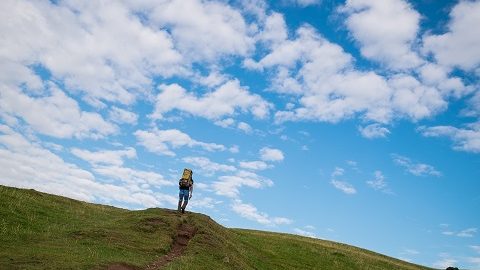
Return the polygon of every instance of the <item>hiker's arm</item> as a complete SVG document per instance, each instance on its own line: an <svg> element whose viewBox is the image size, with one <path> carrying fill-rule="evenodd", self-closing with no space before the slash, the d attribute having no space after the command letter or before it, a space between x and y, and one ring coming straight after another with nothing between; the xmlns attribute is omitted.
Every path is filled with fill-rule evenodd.
<svg viewBox="0 0 480 270"><path fill-rule="evenodd" d="M193 183L189 188L189 199L191 199L193 191Z"/></svg>

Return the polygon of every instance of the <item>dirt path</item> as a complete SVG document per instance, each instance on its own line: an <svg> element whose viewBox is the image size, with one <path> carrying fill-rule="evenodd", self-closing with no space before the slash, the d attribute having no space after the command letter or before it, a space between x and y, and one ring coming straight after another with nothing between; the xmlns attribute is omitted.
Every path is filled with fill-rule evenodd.
<svg viewBox="0 0 480 270"><path fill-rule="evenodd" d="M187 247L189 241L195 234L197 229L191 225L183 223L179 227L177 231L177 235L174 240L170 252L148 265L145 269L148 270L160 269L171 261L178 257L182 255Z"/></svg>

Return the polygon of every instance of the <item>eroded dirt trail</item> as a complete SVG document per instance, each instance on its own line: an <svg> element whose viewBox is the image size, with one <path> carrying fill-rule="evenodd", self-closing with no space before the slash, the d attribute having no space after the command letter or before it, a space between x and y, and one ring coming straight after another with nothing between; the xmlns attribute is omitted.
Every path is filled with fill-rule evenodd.
<svg viewBox="0 0 480 270"><path fill-rule="evenodd" d="M178 257L182 255L187 247L189 241L195 234L197 230L194 226L188 224L182 223L177 230L177 234L172 245L170 252L161 257L157 260L148 265L145 269L148 270L160 269L171 261Z"/></svg>

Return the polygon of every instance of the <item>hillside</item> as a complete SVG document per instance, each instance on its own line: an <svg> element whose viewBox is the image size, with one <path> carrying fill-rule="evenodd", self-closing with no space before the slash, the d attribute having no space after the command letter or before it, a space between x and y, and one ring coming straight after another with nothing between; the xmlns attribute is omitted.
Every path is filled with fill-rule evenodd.
<svg viewBox="0 0 480 270"><path fill-rule="evenodd" d="M171 210L154 208L138 211L132 211L102 205L92 204L30 190L26 190L0 186L0 265L0 269L155 269L159 267L163 269L368 269L372 270L379 269L430 269L343 244L286 234L239 229L224 228L207 216L201 214L191 213L180 215Z"/></svg>

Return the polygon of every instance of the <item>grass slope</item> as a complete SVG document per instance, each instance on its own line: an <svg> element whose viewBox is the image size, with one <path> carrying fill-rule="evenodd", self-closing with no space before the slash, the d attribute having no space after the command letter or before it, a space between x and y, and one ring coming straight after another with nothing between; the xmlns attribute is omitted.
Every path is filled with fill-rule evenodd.
<svg viewBox="0 0 480 270"><path fill-rule="evenodd" d="M30 190L26 190L0 186L0 269L105 269L113 263L124 263L142 268L169 251L179 225L185 222L199 229L189 243L184 255L169 263L164 269L373 269L430 269L343 244L292 235L240 229L228 229L219 225L207 216L193 213L179 215L174 211L156 208L139 211L132 211L101 205L92 204Z"/></svg>

